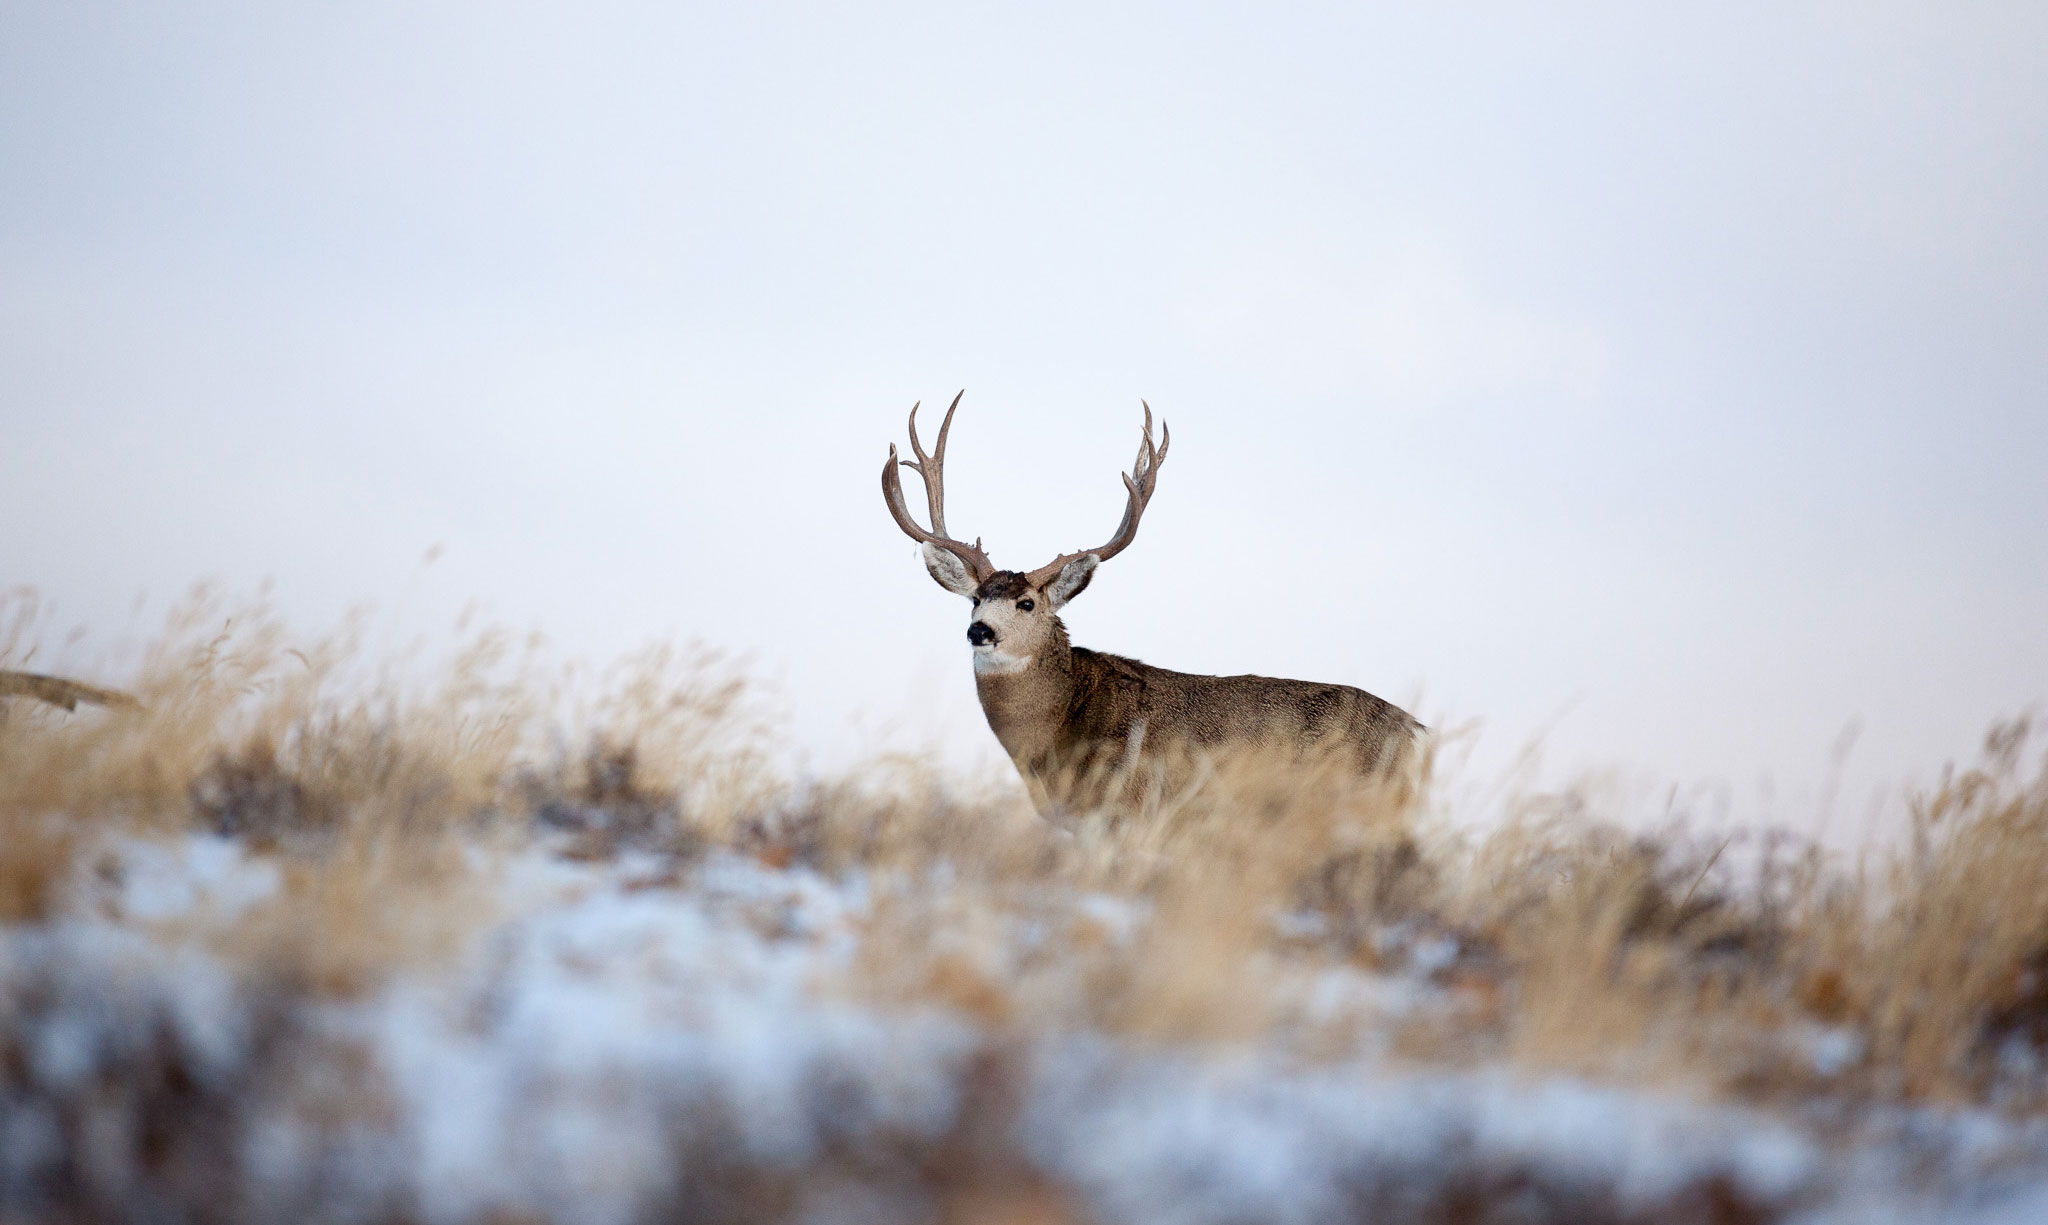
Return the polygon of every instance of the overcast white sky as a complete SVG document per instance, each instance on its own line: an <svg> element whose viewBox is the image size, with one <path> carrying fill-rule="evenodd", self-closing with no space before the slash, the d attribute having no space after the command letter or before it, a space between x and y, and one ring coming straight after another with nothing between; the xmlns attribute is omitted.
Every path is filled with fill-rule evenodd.
<svg viewBox="0 0 2048 1225"><path fill-rule="evenodd" d="M753 654L823 759L884 733L964 754L993 749L972 696L961 603L933 586L882 509L875 478L909 404L968 388L950 457L951 521L1020 569L1110 534L1144 396L1174 426L1175 447L1138 541L1068 613L1077 641L1175 668L1343 680L1486 729L1502 750L1547 729L1554 761L1612 762L1670 778L1810 784L1852 718L1870 777L1931 768L2048 691L2048 12L2039 4L1158 5L124 4L0 3L0 584L37 587L83 662L205 575L245 591L273 576L280 604L311 630L368 601L395 627L445 628L468 598L571 654L604 657L652 638L697 636Z"/></svg>

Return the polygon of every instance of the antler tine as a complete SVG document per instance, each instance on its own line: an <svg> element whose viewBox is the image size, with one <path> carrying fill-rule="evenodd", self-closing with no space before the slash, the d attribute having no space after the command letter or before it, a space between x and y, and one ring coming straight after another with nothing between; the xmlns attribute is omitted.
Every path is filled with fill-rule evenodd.
<svg viewBox="0 0 2048 1225"><path fill-rule="evenodd" d="M891 444L882 475L882 485L887 507L900 528L914 540L950 551L963 562L979 581L996 572L994 565L982 550L978 538L972 546L950 538L946 533L943 510L943 461L951 420L964 391L954 399L941 428L934 453L925 453L915 431L915 405L911 412L910 428L911 444L917 461L900 461L895 444ZM917 471L926 487L933 530L928 531L916 524L907 509L897 469L899 465Z"/></svg>
<svg viewBox="0 0 2048 1225"><path fill-rule="evenodd" d="M1139 452L1133 467L1133 474L1145 487L1145 498L1149 500L1152 484L1156 482L1156 470L1163 462L1170 443L1170 431L1165 422L1161 421L1162 439L1155 449L1152 437L1152 416L1149 404L1141 400L1144 411L1144 423Z"/></svg>
<svg viewBox="0 0 2048 1225"><path fill-rule="evenodd" d="M1044 566L1030 572L1026 579L1035 587L1055 577L1068 563L1092 553L1103 562L1119 553L1132 542L1145 509L1156 487L1157 475L1170 445L1170 432L1161 421L1162 441L1155 447L1152 437L1152 416L1149 404L1141 400L1144 410L1144 423L1140 447L1130 473L1121 474L1127 493L1127 503L1118 527L1109 541L1099 548L1063 554Z"/></svg>
<svg viewBox="0 0 2048 1225"><path fill-rule="evenodd" d="M950 404L938 435L934 453L926 454L916 432L915 417L921 402L914 404L909 416L908 432L912 449L918 461L898 461L918 472L926 487L929 513L934 532L946 537L943 502L943 467L948 437L954 414L964 393L963 388Z"/></svg>

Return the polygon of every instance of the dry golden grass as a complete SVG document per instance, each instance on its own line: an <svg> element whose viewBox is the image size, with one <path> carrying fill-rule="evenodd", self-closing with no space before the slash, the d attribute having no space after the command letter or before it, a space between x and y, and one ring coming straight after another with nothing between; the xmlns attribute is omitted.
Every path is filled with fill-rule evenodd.
<svg viewBox="0 0 2048 1225"><path fill-rule="evenodd" d="M54 891L64 878L76 852L77 840L65 821L52 815L9 812L0 818L0 922L34 921L44 918L50 912Z"/></svg>
<svg viewBox="0 0 2048 1225"><path fill-rule="evenodd" d="M1913 800L1913 838L1843 864L1787 843L1734 865L1718 842L1617 832L1577 815L1530 816L1483 835L1456 835L1427 817L1434 788L1360 784L1333 767L1211 761L1191 788L1055 829L1032 815L1017 785L969 788L916 761L885 761L838 780L790 780L773 769L774 730L733 668L707 651L652 650L595 677L543 667L535 647L485 633L425 683L366 667L354 627L301 649L263 608L233 610L203 593L184 608L130 679L142 709L60 712L11 701L0 718L0 922L38 919L97 831L221 833L279 861L287 885L235 930L231 951L272 980L321 995L363 992L393 966L450 955L495 912L478 864L541 833L560 837L566 855L607 858L626 846L682 859L720 847L777 867L868 873L874 891L854 971L835 988L881 1004L941 1002L993 1029L1093 1028L1145 1041L1240 1041L1286 1033L1303 1053L1346 1051L1375 1026L1399 1058L1454 1064L1490 1057L1755 1098L1818 1091L1889 1098L1988 1101L2027 1113L2044 1109L2039 1078L2008 1074L2048 1047L2048 775L2030 767L2027 724L1997 727L1981 761ZM1302 984L1333 974L1399 977L1429 994L1420 1018L1341 1014L1303 1022ZM19 597L0 622L0 667L32 659L33 605ZM1046 899L1083 896L1140 917L1128 926L1069 906L1047 919ZM1832 1033L1844 1057L1815 1061L1798 1044L1814 1031ZM1034 915L1052 926L1029 943L1015 934Z"/></svg>
<svg viewBox="0 0 2048 1225"><path fill-rule="evenodd" d="M1870 1040L1871 1074L1881 1089L1909 1094L1968 1098L1986 1089L2002 1041L2038 1050L2048 1030L2048 769L2024 770L2030 726L2019 720L1992 729L1979 765L1947 776L1932 793L1914 796L1911 844L1844 881L1819 881L1798 914L1801 939L1792 952L1803 1006L1852 1025Z"/></svg>

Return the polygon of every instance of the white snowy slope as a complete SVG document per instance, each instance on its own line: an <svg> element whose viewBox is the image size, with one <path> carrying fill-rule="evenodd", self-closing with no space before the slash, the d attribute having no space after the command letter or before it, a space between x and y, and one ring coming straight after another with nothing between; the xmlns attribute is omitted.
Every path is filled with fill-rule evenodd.
<svg viewBox="0 0 2048 1225"><path fill-rule="evenodd" d="M486 861L494 910L451 958L422 960L354 999L282 990L270 970L238 961L226 936L283 883L277 866L224 839L109 842L53 920L0 927L0 1219L85 1215L128 1219L472 1222L522 1216L603 1225L648 1219L755 1220L764 1203L796 1220L934 1221L950 1164L994 1164L1060 1189L1080 1220L1188 1225L1442 1219L1463 1203L1527 1220L1714 1219L1715 1205L1738 1204L1756 1220L2036 1222L2048 1220L2048 1129L1982 1112L1765 1112L1660 1092L1490 1070L1443 1072L1364 1055L1323 1063L1247 1042L1138 1043L1070 1025L994 1028L937 1005L881 1009L850 990L876 883L714 854L683 865L647 857L576 863L537 847ZM1041 903L1129 927L1147 916L1080 895ZM1021 916L999 942L1027 943L1044 914ZM1373 998L1404 999L1401 983L1385 983Z"/></svg>

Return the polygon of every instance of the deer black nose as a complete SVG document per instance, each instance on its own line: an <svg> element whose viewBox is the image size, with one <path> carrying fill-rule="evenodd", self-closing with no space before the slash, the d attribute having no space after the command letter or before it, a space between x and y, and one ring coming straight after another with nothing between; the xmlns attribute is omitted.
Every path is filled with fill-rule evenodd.
<svg viewBox="0 0 2048 1225"><path fill-rule="evenodd" d="M967 635L968 639L972 645L978 646L992 643L996 641L997 636L994 630L985 623L977 621L968 626Z"/></svg>

